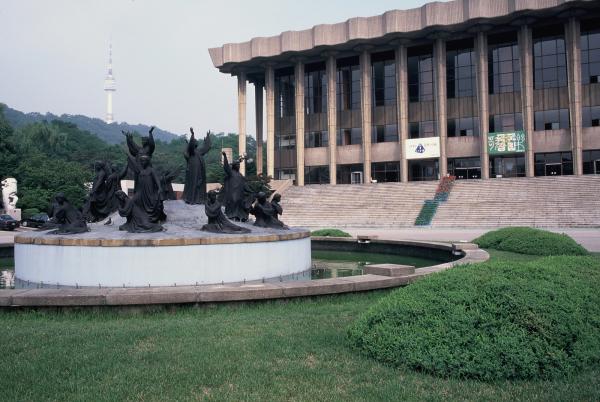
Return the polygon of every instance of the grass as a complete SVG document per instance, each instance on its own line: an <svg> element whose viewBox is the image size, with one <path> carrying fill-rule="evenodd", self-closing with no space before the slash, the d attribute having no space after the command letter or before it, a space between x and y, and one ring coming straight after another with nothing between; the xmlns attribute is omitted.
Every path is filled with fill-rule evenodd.
<svg viewBox="0 0 600 402"><path fill-rule="evenodd" d="M208 306L201 308L178 308L144 313L122 312L110 310L75 312L0 312L3 343L3 362L0 366L1 399L5 401L50 400L70 401L75 400L298 400L428 400L435 401L458 400L562 400L567 401L596 400L600 398L600 370L596 369L582 372L571 377L545 381L502 381L487 383L474 380L445 379L385 365L353 351L346 340L346 330L351 323L390 291L364 293L278 302ZM491 251L492 259L515 260L522 258L517 254Z"/></svg>
<svg viewBox="0 0 600 402"><path fill-rule="evenodd" d="M588 251L566 234L561 234L538 229L526 227L508 227L488 232L472 241L482 248L515 252L521 254L550 256L555 255L589 255Z"/></svg>

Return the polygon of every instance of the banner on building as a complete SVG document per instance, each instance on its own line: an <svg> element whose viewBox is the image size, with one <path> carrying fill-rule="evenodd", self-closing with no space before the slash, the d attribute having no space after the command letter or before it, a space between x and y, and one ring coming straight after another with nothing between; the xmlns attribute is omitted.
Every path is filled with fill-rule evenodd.
<svg viewBox="0 0 600 402"><path fill-rule="evenodd" d="M488 154L493 155L512 153L522 153L526 151L527 147L525 131L515 131L517 132L497 133L488 133Z"/></svg>
<svg viewBox="0 0 600 402"><path fill-rule="evenodd" d="M427 138L421 138L409 139L405 140L406 157L408 160L415 159L437 158L440 157L440 144L439 137L429 137Z"/></svg>

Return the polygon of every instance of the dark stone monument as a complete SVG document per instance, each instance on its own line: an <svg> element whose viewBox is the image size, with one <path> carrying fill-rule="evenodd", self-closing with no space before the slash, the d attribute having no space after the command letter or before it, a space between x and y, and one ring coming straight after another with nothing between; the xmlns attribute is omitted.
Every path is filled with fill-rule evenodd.
<svg viewBox="0 0 600 402"><path fill-rule="evenodd" d="M190 128L191 136L184 153L187 164L186 173L183 196L183 200L189 204L201 204L205 202L206 198L206 170L204 157L209 151L211 147L211 139L210 132L207 132L202 148L198 149L198 141L196 140L193 128Z"/></svg>
<svg viewBox="0 0 600 402"><path fill-rule="evenodd" d="M62 192L55 195L56 209L53 217L58 228L55 230L48 233L51 234L59 234L64 235L82 233L89 231L84 216L78 209L71 205Z"/></svg>
<svg viewBox="0 0 600 402"><path fill-rule="evenodd" d="M127 222L120 226L119 225L119 230L134 233L139 233L158 232L163 230L163 227L158 223L154 223L150 221L149 216L137 201L136 197L140 197L140 193L136 194L130 199L123 191L119 190L115 195L119 203L119 215L126 218Z"/></svg>
<svg viewBox="0 0 600 402"><path fill-rule="evenodd" d="M255 221L254 225L259 227L279 229L288 229L287 226L277 219L277 212L271 203L267 199L267 195L263 192L259 192L257 195L255 204L253 206L251 212L255 217Z"/></svg>
<svg viewBox="0 0 600 402"><path fill-rule="evenodd" d="M149 136L141 138L142 146L136 144L133 138L133 133L129 132L122 131L126 138L126 142L130 153L135 159L142 155L146 155L151 158L155 149L155 143L153 135L153 131L155 127L152 126L149 131Z"/></svg>
<svg viewBox="0 0 600 402"><path fill-rule="evenodd" d="M160 180L155 170L150 164L150 157L146 154L138 154L138 159L132 155L128 153L128 159L129 167L134 173L135 178L134 193L134 202L148 215L150 223L156 223L166 221L166 215L164 211L162 196L163 196Z"/></svg>
<svg viewBox="0 0 600 402"><path fill-rule="evenodd" d="M230 167L225 151L223 154L225 176L223 190L223 197L225 208L225 214L228 219L245 222L248 218L248 207L246 204L246 195L250 192L247 186L245 177L239 172L240 162L235 160Z"/></svg>
<svg viewBox="0 0 600 402"><path fill-rule="evenodd" d="M161 175L160 179L163 195L163 200L177 200L176 194L173 189L172 182L178 174L177 171L167 171Z"/></svg>
<svg viewBox="0 0 600 402"><path fill-rule="evenodd" d="M88 222L98 222L108 217L113 212L106 181L108 177L107 171L108 167L106 162L96 161L94 165L95 175L92 184L92 188L84 207L84 216Z"/></svg>
<svg viewBox="0 0 600 402"><path fill-rule="evenodd" d="M121 181L125 178L127 174L128 168L127 163L123 168L119 170L118 168L113 166L111 167L109 163L106 163L107 171L108 175L106 181L107 195L107 199L109 200L111 211L111 213L117 211L119 206L119 201L116 196L116 192L121 190Z"/></svg>
<svg viewBox="0 0 600 402"><path fill-rule="evenodd" d="M250 230L236 225L227 219L225 215L223 214L221 205L217 198L217 192L213 190L208 193L205 205L205 213L208 218L208 224L203 225L202 230L215 233L226 233L233 234L250 233Z"/></svg>
<svg viewBox="0 0 600 402"><path fill-rule="evenodd" d="M284 229L288 229L288 227L280 221L279 216L283 214L283 209L280 204L281 199L281 195L279 193L275 193L277 194L274 194L271 201L271 205L273 209L274 213L274 218L282 224Z"/></svg>

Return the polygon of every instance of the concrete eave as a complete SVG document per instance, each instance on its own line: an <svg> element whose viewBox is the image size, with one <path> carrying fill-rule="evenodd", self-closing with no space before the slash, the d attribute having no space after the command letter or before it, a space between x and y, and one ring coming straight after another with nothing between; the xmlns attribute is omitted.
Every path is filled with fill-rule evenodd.
<svg viewBox="0 0 600 402"><path fill-rule="evenodd" d="M530 23L541 17L567 18L572 15L568 11L574 8L580 11L587 9L600 9L600 2L593 0L455 0L447 2L434 2L426 4L421 7L407 10L392 10L376 16L351 18L344 22L333 24L321 24L305 30L284 32L276 36L254 38L246 42L225 44L208 50L215 67L224 73L232 73L237 68L254 68L268 62L276 63L294 56L314 57L333 47L342 51L350 49L364 43L375 44L385 44L397 39L402 39L408 42L418 38L433 37L440 34L449 36L454 33L489 29L495 25L504 25Z"/></svg>

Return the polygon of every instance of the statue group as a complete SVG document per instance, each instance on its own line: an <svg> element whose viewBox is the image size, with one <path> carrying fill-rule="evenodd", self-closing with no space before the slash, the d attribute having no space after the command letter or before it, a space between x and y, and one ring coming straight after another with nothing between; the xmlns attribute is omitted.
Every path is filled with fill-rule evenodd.
<svg viewBox="0 0 600 402"><path fill-rule="evenodd" d="M147 137L141 137L141 146L135 143L132 132L124 132L127 148L127 164L120 169L107 162L99 161L94 164L95 174L90 192L81 212L72 206L62 193L57 194L52 205L50 223L58 228L50 233L61 234L81 233L89 230L86 222L101 222L117 211L119 215L126 218L126 222L120 226L119 230L135 233L158 232L164 230L162 224L168 220L164 208L164 201L176 199L171 183L176 176L176 172L168 171L160 176L152 165L152 158L155 148L152 126ZM275 194L270 202L265 191L253 192L246 179L240 172L240 164L244 156L230 163L223 151L224 184L219 192L214 190L207 193L206 168L204 157L210 151L212 144L212 134L208 132L200 149L193 128L189 128L191 135L183 153L186 161L186 168L183 200L188 204L203 204L208 223L203 226L202 230L214 233L242 234L249 233L250 229L237 225L233 222L247 222L250 213L255 217L255 226L264 228L289 229L279 218L282 213L279 194ZM134 177L134 189L131 198L119 188L121 180L127 176L128 172Z"/></svg>

